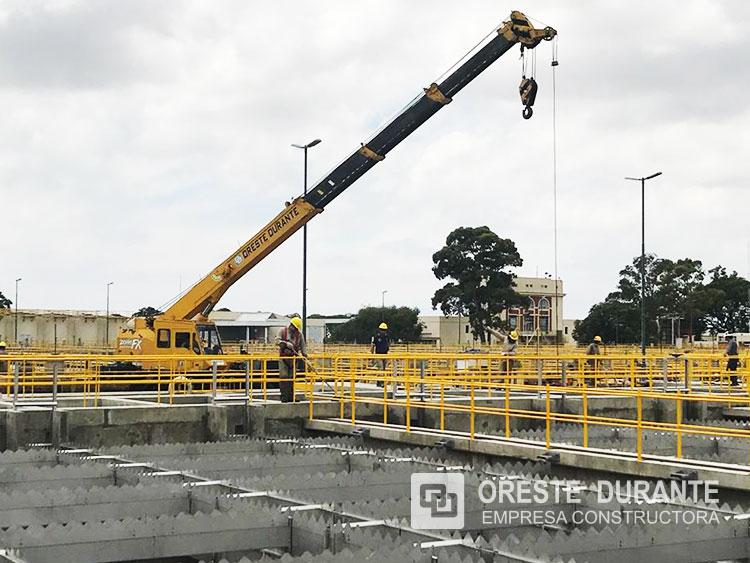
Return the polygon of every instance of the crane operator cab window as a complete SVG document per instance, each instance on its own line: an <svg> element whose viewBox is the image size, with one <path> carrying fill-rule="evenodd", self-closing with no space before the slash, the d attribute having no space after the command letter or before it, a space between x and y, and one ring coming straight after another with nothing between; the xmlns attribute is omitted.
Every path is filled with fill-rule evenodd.
<svg viewBox="0 0 750 563"><path fill-rule="evenodd" d="M190 332L175 332L175 348L179 348L190 349Z"/></svg>
<svg viewBox="0 0 750 563"><path fill-rule="evenodd" d="M157 348L170 348L171 342L171 333L170 329L165 329L163 328L158 330L157 335Z"/></svg>
<svg viewBox="0 0 750 563"><path fill-rule="evenodd" d="M218 331L215 325L198 325L197 329L201 340L203 344L203 349L205 354L218 355L223 354L222 345L220 340Z"/></svg>

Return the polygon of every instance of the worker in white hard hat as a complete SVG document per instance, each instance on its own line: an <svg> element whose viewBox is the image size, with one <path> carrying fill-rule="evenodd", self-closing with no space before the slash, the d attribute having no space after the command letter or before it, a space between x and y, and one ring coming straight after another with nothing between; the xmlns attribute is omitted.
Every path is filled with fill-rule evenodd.
<svg viewBox="0 0 750 563"><path fill-rule="evenodd" d="M388 333L388 325L384 322L380 322L377 333L372 337L371 344L371 354L386 355L388 354L390 347L390 337ZM385 358L376 360L376 367L381 372L380 376L385 377L388 362ZM377 385L381 387L383 386L383 380L381 379L377 381Z"/></svg>
<svg viewBox="0 0 750 563"><path fill-rule="evenodd" d="M291 319L289 325L279 330L275 340L279 350L279 374L280 380L279 385L281 402L294 402L294 378L296 374L304 371L304 361L295 360L296 357L307 357L307 351L305 339L302 330L303 325L300 317L295 315Z"/></svg>

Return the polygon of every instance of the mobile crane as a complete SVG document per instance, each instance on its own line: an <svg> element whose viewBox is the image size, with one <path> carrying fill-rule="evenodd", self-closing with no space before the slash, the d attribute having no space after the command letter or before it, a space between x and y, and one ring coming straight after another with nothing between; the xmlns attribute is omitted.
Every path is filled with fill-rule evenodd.
<svg viewBox="0 0 750 563"><path fill-rule="evenodd" d="M455 95L495 61L518 43L522 50L535 48L541 41L554 39L556 32L553 28L535 29L527 17L514 10L509 19L496 30L497 34L438 84L433 83L413 102L304 195L292 200L276 217L177 300L161 315L151 318L134 317L129 326L117 334L117 354L133 356L148 355L171 355L184 356L183 367L199 369L206 366L212 354L221 353L221 344L216 326L207 318L224 293L245 274L326 207L333 200L387 155L396 146L438 111L453 100ZM523 117L529 119L536 92L536 84L533 79L524 77L519 89L524 107Z"/></svg>

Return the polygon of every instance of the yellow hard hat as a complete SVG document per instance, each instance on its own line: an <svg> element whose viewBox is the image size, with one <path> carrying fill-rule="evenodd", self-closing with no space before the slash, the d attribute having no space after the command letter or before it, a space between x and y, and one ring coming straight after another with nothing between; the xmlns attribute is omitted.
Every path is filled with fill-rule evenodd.
<svg viewBox="0 0 750 563"><path fill-rule="evenodd" d="M297 316L295 316L291 318L291 324L301 331L303 326L301 318Z"/></svg>
<svg viewBox="0 0 750 563"><path fill-rule="evenodd" d="M598 335L597 334L594 338L594 341L597 342L601 342L602 340L602 338Z"/></svg>
<svg viewBox="0 0 750 563"><path fill-rule="evenodd" d="M0 341L0 348L5 348L7 346L6 342L2 341Z"/></svg>
<svg viewBox="0 0 750 563"><path fill-rule="evenodd" d="M387 330L388 328L387 324L385 322L381 322L378 328L380 329Z"/></svg>
<svg viewBox="0 0 750 563"><path fill-rule="evenodd" d="M512 340L516 340L518 339L518 335L517 331L514 330L510 332L509 336Z"/></svg>

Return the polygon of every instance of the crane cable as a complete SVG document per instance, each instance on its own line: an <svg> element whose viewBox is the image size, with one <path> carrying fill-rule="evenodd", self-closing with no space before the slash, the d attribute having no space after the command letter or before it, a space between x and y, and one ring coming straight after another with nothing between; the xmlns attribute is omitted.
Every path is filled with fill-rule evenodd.
<svg viewBox="0 0 750 563"><path fill-rule="evenodd" d="M555 289L554 322L556 354L559 358L560 351L559 347L560 345L558 335L559 331L558 320L558 302L560 301L558 287L559 280L558 275L558 240L557 217L557 159L556 136L556 68L559 64L557 57L557 50L558 44L556 35L552 43L552 59L551 63L552 71L552 108L553 150L553 220L554 242L554 267Z"/></svg>

